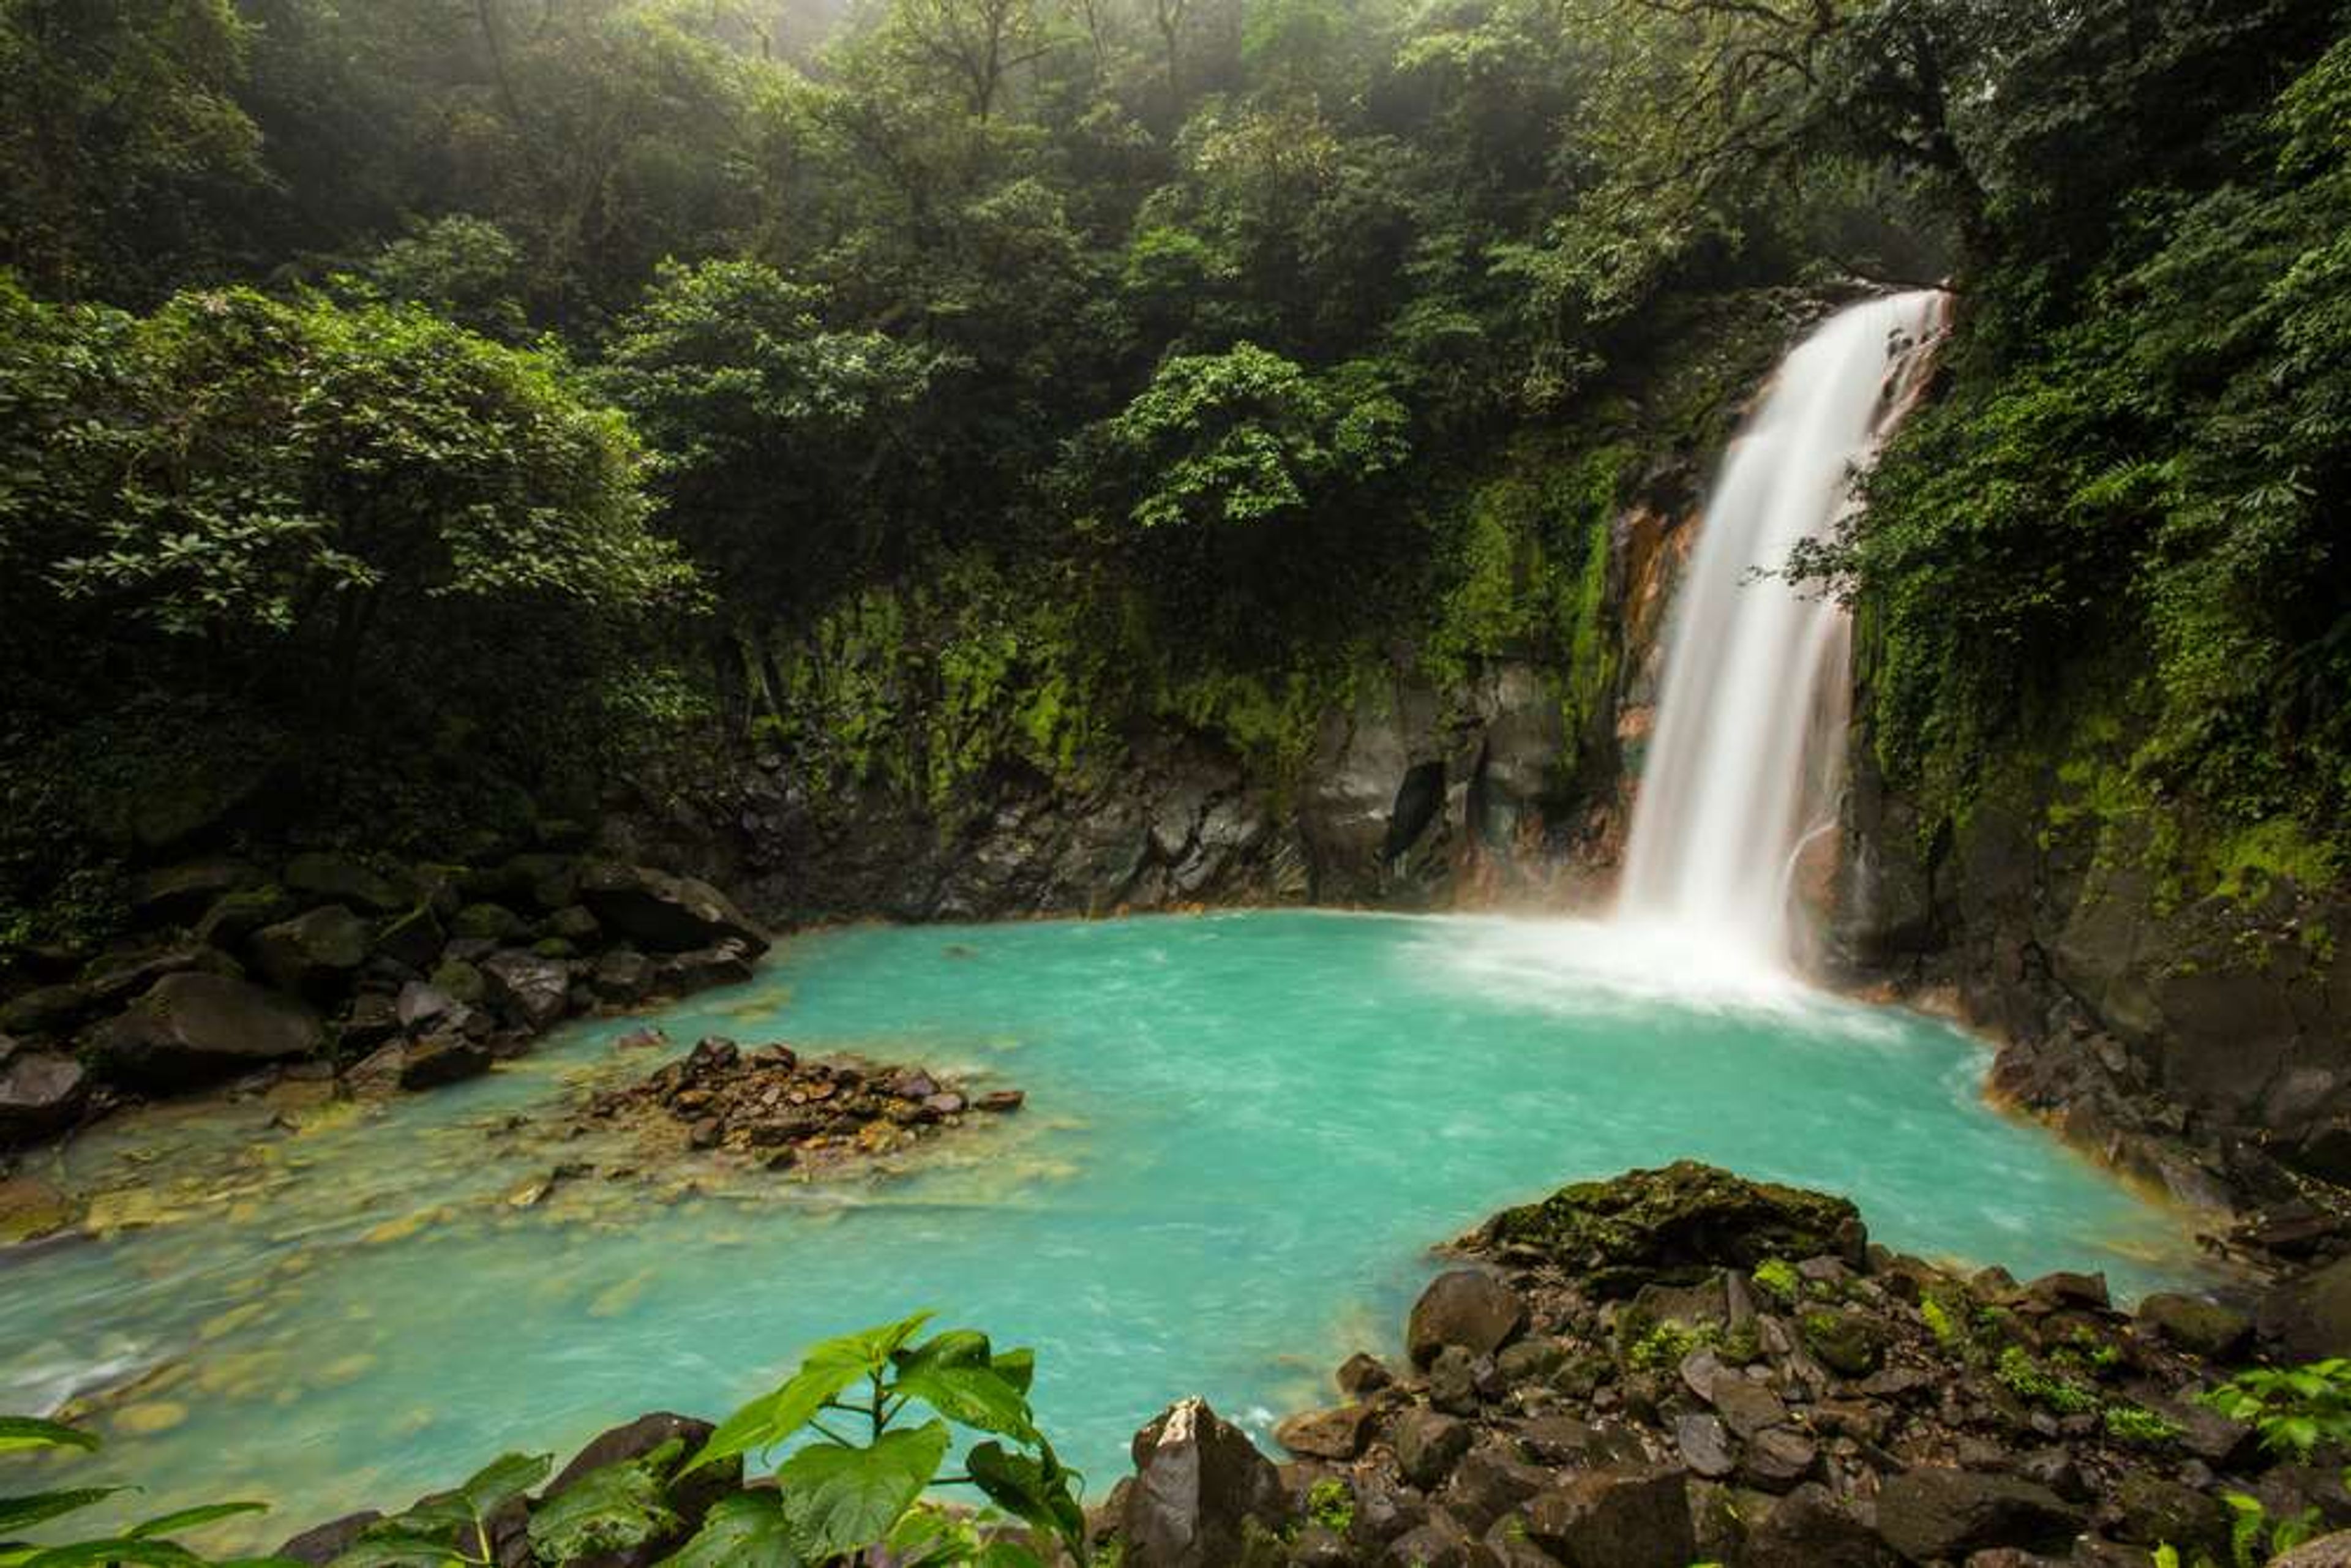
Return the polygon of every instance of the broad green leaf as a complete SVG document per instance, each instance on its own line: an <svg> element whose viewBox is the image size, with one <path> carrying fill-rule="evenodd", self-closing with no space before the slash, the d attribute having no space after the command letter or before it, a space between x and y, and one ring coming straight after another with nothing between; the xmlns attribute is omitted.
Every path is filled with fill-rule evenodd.
<svg viewBox="0 0 2351 1568"><path fill-rule="evenodd" d="M95 1435L56 1422L25 1416L0 1416L0 1453L45 1448L73 1448L88 1451L98 1451L101 1442Z"/></svg>
<svg viewBox="0 0 2351 1568"><path fill-rule="evenodd" d="M124 1537L45 1550L26 1560L26 1568L204 1568L204 1559L173 1542Z"/></svg>
<svg viewBox="0 0 2351 1568"><path fill-rule="evenodd" d="M552 1470L553 1456L510 1453L496 1459L460 1485L458 1492L477 1518L486 1518L510 1500L542 1482Z"/></svg>
<svg viewBox="0 0 2351 1568"><path fill-rule="evenodd" d="M683 1448L683 1441L674 1438L641 1458L601 1468L580 1479L533 1511L527 1529L534 1550L540 1562L562 1563L601 1554L630 1552L677 1531L681 1520L664 1502L665 1482Z"/></svg>
<svg viewBox="0 0 2351 1568"><path fill-rule="evenodd" d="M665 1560L660 1568L803 1568L805 1561L794 1542L778 1496L772 1492L746 1492L724 1499L712 1509L701 1530L680 1552Z"/></svg>
<svg viewBox="0 0 2351 1568"><path fill-rule="evenodd" d="M804 1364L800 1371L778 1389L743 1406L718 1427L686 1468L690 1471L731 1457L770 1448L803 1427L820 1412L824 1403L869 1375L862 1364L837 1361L821 1364Z"/></svg>
<svg viewBox="0 0 2351 1568"><path fill-rule="evenodd" d="M795 1535L805 1551L819 1559L848 1552L879 1542L930 1483L947 1450L951 1434L946 1423L935 1420L916 1429L886 1432L867 1448L828 1443L813 1445L793 1454L777 1471Z"/></svg>
<svg viewBox="0 0 2351 1568"><path fill-rule="evenodd" d="M1030 1393L1035 1375L1035 1352L1026 1347L996 1354L991 1361L994 1370L1025 1397Z"/></svg>
<svg viewBox="0 0 2351 1568"><path fill-rule="evenodd" d="M0 1497L0 1535L11 1535L30 1526L87 1508L126 1489L110 1486L13 1497Z"/></svg>
<svg viewBox="0 0 2351 1568"><path fill-rule="evenodd" d="M925 1366L901 1374L894 1386L897 1393L923 1400L940 1414L961 1425L1008 1436L1023 1442L1033 1442L1037 1436L1029 1408L1019 1392L987 1364Z"/></svg>
<svg viewBox="0 0 2351 1568"><path fill-rule="evenodd" d="M389 1531L366 1535L334 1559L329 1568L444 1568L454 1557L446 1539L414 1532Z"/></svg>
<svg viewBox="0 0 2351 1568"><path fill-rule="evenodd" d="M860 1381L887 1369L893 1356L935 1314L926 1310L897 1322L820 1342L808 1352L794 1376L771 1394L749 1402L723 1423L686 1468L689 1471L728 1458L769 1448L799 1431L820 1412L825 1403Z"/></svg>
<svg viewBox="0 0 2351 1568"><path fill-rule="evenodd" d="M1056 1535L1081 1551L1085 1528L1082 1510L1071 1490L1071 1473L1061 1467L1049 1444L1039 1458L1008 1452L999 1443L977 1444L966 1457L966 1468L976 1486L996 1505L1036 1528Z"/></svg>
<svg viewBox="0 0 2351 1568"><path fill-rule="evenodd" d="M1020 1390L1000 1375L987 1336L967 1329L943 1333L919 1346L898 1352L893 1358L897 1372L894 1392L924 1400L942 1415L963 1425L1010 1436L1027 1443L1036 1439L1033 1418Z"/></svg>
<svg viewBox="0 0 2351 1568"><path fill-rule="evenodd" d="M170 1536L225 1519L267 1512L269 1505L259 1501L245 1500L193 1507L144 1521L126 1532L133 1538L149 1539Z"/></svg>

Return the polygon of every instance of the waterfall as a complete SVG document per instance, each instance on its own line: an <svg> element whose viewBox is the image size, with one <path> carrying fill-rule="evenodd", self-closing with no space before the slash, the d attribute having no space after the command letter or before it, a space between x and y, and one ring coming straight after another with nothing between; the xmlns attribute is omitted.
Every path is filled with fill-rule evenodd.
<svg viewBox="0 0 2351 1568"><path fill-rule="evenodd" d="M1724 456L1668 625L1664 690L1636 799L1619 907L1620 919L1678 931L1745 958L1782 967L1795 956L1790 912L1801 846L1827 827L1843 753L1848 644L1847 615L1833 600L1773 577L1799 541L1824 536L1851 503L1855 478L1916 394L1948 298L1931 290L1874 299L1839 312L1788 355L1756 412Z"/></svg>

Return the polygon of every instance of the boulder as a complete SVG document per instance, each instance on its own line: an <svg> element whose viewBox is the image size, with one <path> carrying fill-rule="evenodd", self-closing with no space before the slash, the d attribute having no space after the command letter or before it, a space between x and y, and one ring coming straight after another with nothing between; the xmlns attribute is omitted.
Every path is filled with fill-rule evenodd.
<svg viewBox="0 0 2351 1568"><path fill-rule="evenodd" d="M1552 1482L1551 1471L1520 1458L1505 1442L1489 1441L1477 1444L1458 1460L1444 1493L1445 1510L1474 1533L1483 1533L1499 1520L1545 1490Z"/></svg>
<svg viewBox="0 0 2351 1568"><path fill-rule="evenodd" d="M480 1006L488 999L488 985L483 971L474 963L464 958L451 957L434 967L428 978L431 987L459 1003L467 1006Z"/></svg>
<svg viewBox="0 0 2351 1568"><path fill-rule="evenodd" d="M396 1019L403 1030L412 1033L427 1031L455 1018L462 1011L462 1004L447 992L428 982L418 981L403 985L395 1000Z"/></svg>
<svg viewBox="0 0 2351 1568"><path fill-rule="evenodd" d="M1684 1461L1696 1475L1711 1479L1721 1479L1730 1475L1736 1468L1729 1436L1722 1422L1716 1416L1699 1414L1679 1416L1675 1424L1676 1446Z"/></svg>
<svg viewBox="0 0 2351 1568"><path fill-rule="evenodd" d="M2193 1354L2211 1360L2226 1361L2241 1355L2249 1346L2254 1333L2254 1322L2244 1313L2197 1295L2159 1291L2142 1300L2136 1318L2139 1329Z"/></svg>
<svg viewBox="0 0 2351 1568"><path fill-rule="evenodd" d="M225 951L239 948L255 932L298 914L301 903L281 886L266 885L229 892L214 901L195 922L194 936L200 943Z"/></svg>
<svg viewBox="0 0 2351 1568"><path fill-rule="evenodd" d="M2121 1541L2152 1549L2166 1544L2176 1547L2186 1562L2205 1556L2217 1563L2230 1558L2231 1511L2220 1500L2189 1486L2149 1471L2134 1471L2120 1479L2111 1501L2121 1521L2113 1532Z"/></svg>
<svg viewBox="0 0 2351 1568"><path fill-rule="evenodd" d="M378 914L391 914L405 908L411 902L395 883L350 856L313 852L295 857L286 868L281 881L287 889L311 901L337 903Z"/></svg>
<svg viewBox="0 0 2351 1568"><path fill-rule="evenodd" d="M682 996L723 986L745 983L753 977L754 950L739 941L726 940L715 946L671 956L659 963L654 970L653 988L666 994Z"/></svg>
<svg viewBox="0 0 2351 1568"><path fill-rule="evenodd" d="M570 976L566 963L521 950L507 949L493 954L480 965L489 1002L505 1019L535 1030L543 1030L560 1019L567 1009Z"/></svg>
<svg viewBox="0 0 2351 1568"><path fill-rule="evenodd" d="M1394 1375L1379 1359L1366 1353L1357 1352L1351 1355L1337 1370L1336 1381L1340 1389L1352 1396L1362 1396L1389 1386L1395 1382ZM983 1096L981 1108L986 1109L986 1100L991 1096Z"/></svg>
<svg viewBox="0 0 2351 1568"><path fill-rule="evenodd" d="M1287 1450L1302 1458L1351 1461L1360 1455L1366 1445L1377 1412L1369 1406L1351 1405L1301 1413L1285 1418L1275 1427L1274 1437Z"/></svg>
<svg viewBox="0 0 2351 1568"><path fill-rule="evenodd" d="M1740 1560L1745 1568L1893 1568L1897 1559L1860 1518L1844 1507L1825 1487L1807 1483L1781 1497L1750 1530Z"/></svg>
<svg viewBox="0 0 2351 1568"><path fill-rule="evenodd" d="M546 919L545 929L549 936L565 940L582 946L593 945L601 934L601 925L585 906L573 904L559 909Z"/></svg>
<svg viewBox="0 0 2351 1568"><path fill-rule="evenodd" d="M195 1088L274 1062L315 1055L323 1042L323 1027L317 1014L298 1001L240 979L202 973L166 976L125 1012L93 1030L90 1042L101 1071L110 1079L143 1092L170 1093Z"/></svg>
<svg viewBox="0 0 2351 1568"><path fill-rule="evenodd" d="M1833 1372L1850 1379L1864 1379L1876 1371L1884 1359L1886 1334L1880 1324L1864 1313L1823 1309L1804 1312L1799 1325L1805 1344L1817 1360Z"/></svg>
<svg viewBox="0 0 2351 1568"><path fill-rule="evenodd" d="M20 993L0 1006L0 1032L22 1035L45 1035L67 1031L90 1014L99 1003L92 989L78 984L67 983L43 987Z"/></svg>
<svg viewBox="0 0 2351 1568"><path fill-rule="evenodd" d="M352 1549L363 1531L384 1517L379 1512L371 1511L353 1514L316 1527L288 1540L273 1555L290 1562L324 1567Z"/></svg>
<svg viewBox="0 0 2351 1568"><path fill-rule="evenodd" d="M1471 1444L1472 1430L1466 1422L1428 1408L1416 1406L1405 1411L1396 1421L1390 1438L1402 1475L1416 1487L1427 1491L1440 1485Z"/></svg>
<svg viewBox="0 0 2351 1568"><path fill-rule="evenodd" d="M2012 1477L1935 1467L1917 1467L1887 1479L1877 1500L1878 1533L1895 1551L1915 1561L1959 1560L1977 1551L2008 1546L2062 1555L2085 1525L2083 1515L2045 1487Z"/></svg>
<svg viewBox="0 0 2351 1568"><path fill-rule="evenodd" d="M499 904L484 902L468 904L462 908L449 924L450 935L455 938L479 940L498 944L521 942L529 936L532 927L523 916Z"/></svg>
<svg viewBox="0 0 2351 1568"><path fill-rule="evenodd" d="M1206 1402L1195 1396L1175 1405L1138 1432L1132 1448L1136 1474L1126 1494L1119 1525L1127 1568L1221 1568L1240 1562L1252 1525L1271 1532L1284 1524L1289 1502L1279 1472L1239 1429L1218 1418Z"/></svg>
<svg viewBox="0 0 2351 1568"><path fill-rule="evenodd" d="M1612 1180L1573 1184L1539 1203L1502 1211L1463 1242L1464 1247L1513 1262L1555 1264L1604 1294L1627 1294L1650 1281L1696 1281L1718 1267L1750 1270L1768 1260L1832 1255L1856 1268L1865 1261L1866 1234L1855 1206L1844 1198L1774 1184L1753 1182L1716 1167L1685 1160L1661 1169L1635 1171Z"/></svg>
<svg viewBox="0 0 2351 1568"><path fill-rule="evenodd" d="M710 948L729 941L742 945L747 960L766 952L766 935L721 894L707 883L644 868L606 862L582 867L576 886L577 899L605 927L658 952L681 953Z"/></svg>
<svg viewBox="0 0 2351 1568"><path fill-rule="evenodd" d="M2258 1326L2262 1337L2275 1342L2285 1359L2301 1363L2351 1354L2351 1258L2346 1258L2266 1293L2258 1305Z"/></svg>
<svg viewBox="0 0 2351 1568"><path fill-rule="evenodd" d="M1697 1550L1686 1473L1677 1468L1620 1467L1588 1471L1535 1497L1527 1506L1525 1515L1528 1538L1570 1568L1687 1568Z"/></svg>
<svg viewBox="0 0 2351 1568"><path fill-rule="evenodd" d="M91 1086L88 1073L79 1061L64 1054L20 1051L0 1061L0 1147L38 1140L72 1127L88 1103Z"/></svg>
<svg viewBox="0 0 2351 1568"><path fill-rule="evenodd" d="M636 1003L649 994L654 983L655 968L653 960L631 948L610 948L594 961L589 982L593 994L602 1001L625 1005Z"/></svg>
<svg viewBox="0 0 2351 1568"><path fill-rule="evenodd" d="M132 884L131 902L133 916L144 926L189 925L225 895L262 886L268 880L256 866L235 859L214 857L157 868L141 874Z"/></svg>
<svg viewBox="0 0 2351 1568"><path fill-rule="evenodd" d="M337 1025L339 1054L348 1057L352 1052L372 1051L402 1032L394 997L381 992L365 991L353 998Z"/></svg>
<svg viewBox="0 0 2351 1568"><path fill-rule="evenodd" d="M2351 1568L2351 1531L2329 1534L2304 1543L2272 1560L2269 1568Z"/></svg>
<svg viewBox="0 0 2351 1568"><path fill-rule="evenodd" d="M241 977L243 971L229 956L199 943L110 950L92 959L78 977L79 983L99 1007L111 1006L141 992L169 975L197 971Z"/></svg>
<svg viewBox="0 0 2351 1568"><path fill-rule="evenodd" d="M341 904L328 904L256 932L249 941L256 969L273 984L315 1003L328 1001L349 987L352 976L368 956L370 929L367 922Z"/></svg>
<svg viewBox="0 0 2351 1568"><path fill-rule="evenodd" d="M492 1070L495 1056L487 1045L457 1033L442 1032L391 1049L400 1051L395 1081L402 1089L413 1092L426 1091L483 1075Z"/></svg>
<svg viewBox="0 0 2351 1568"><path fill-rule="evenodd" d="M1416 1365L1426 1367L1446 1345L1458 1345L1476 1356L1492 1355L1524 1329L1528 1316L1527 1305L1515 1290L1499 1279L1479 1270L1459 1270L1441 1275L1426 1288L1412 1310L1407 1329L1407 1348Z"/></svg>

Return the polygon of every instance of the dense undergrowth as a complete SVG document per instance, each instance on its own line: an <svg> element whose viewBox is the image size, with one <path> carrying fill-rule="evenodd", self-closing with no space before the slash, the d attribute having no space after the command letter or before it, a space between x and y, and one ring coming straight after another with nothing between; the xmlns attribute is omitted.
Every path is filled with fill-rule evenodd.
<svg viewBox="0 0 2351 1568"><path fill-rule="evenodd" d="M2069 767L2185 848L2183 886L2339 875L2348 801L2340 502L2344 444L2344 20L2332 0L1837 3L1224 0L1053 7L1030 0L881 0L838 18L773 0L491 0L453 23L429 0L342 7L321 0L9 0L0 25L0 944L99 935L119 868L256 832L430 856L537 818L590 816L641 760L713 768L743 744L778 752L811 799L956 818L1008 772L1065 787L1102 778L1138 733L1182 728L1227 749L1278 790L1300 769L1317 716L1399 665L1455 689L1501 658L1542 667L1571 736L1585 734L1614 681L1608 519L1723 435L1740 396L1823 298L1956 277L1962 313L1941 400L1895 445L1855 534L1813 561L1868 610L1886 764L1945 817L2018 766Z"/></svg>

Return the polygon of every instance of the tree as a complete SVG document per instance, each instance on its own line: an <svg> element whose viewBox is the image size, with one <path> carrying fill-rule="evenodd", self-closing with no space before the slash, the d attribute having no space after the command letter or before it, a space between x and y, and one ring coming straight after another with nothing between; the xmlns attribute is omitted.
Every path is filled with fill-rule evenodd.
<svg viewBox="0 0 2351 1568"><path fill-rule="evenodd" d="M887 26L895 49L916 69L937 73L955 84L973 118L986 122L995 113L1009 74L1043 57L1058 46L1036 12L1033 0L894 0Z"/></svg>
<svg viewBox="0 0 2351 1568"><path fill-rule="evenodd" d="M887 546L889 531L905 525L893 473L915 462L895 428L922 397L940 366L938 357L879 333L830 330L822 323L823 293L755 262L710 262L696 267L669 266L617 329L601 382L663 455L663 481L679 527L696 558L713 569L740 628L749 631L820 601Z"/></svg>
<svg viewBox="0 0 2351 1568"><path fill-rule="evenodd" d="M217 227L206 199L218 191L250 187L259 175L257 132L234 95L245 70L249 32L227 0L9 0L0 7L0 183L10 194L0 205L0 264L16 268L40 293L65 298L143 295L162 281L158 267L186 267L217 250Z"/></svg>
<svg viewBox="0 0 2351 1568"><path fill-rule="evenodd" d="M622 418L584 400L558 363L476 338L420 308L280 302L247 290L182 294L143 321L99 313L78 319L85 342L106 342L128 367L99 405L84 409L60 457L78 483L52 497L81 546L45 566L62 597L104 625L141 629L172 643L308 670L335 709L347 708L369 648L380 637L429 638L436 618L493 605L514 634L534 612L618 616L684 601L694 576L668 542L649 531L643 453Z"/></svg>
<svg viewBox="0 0 2351 1568"><path fill-rule="evenodd" d="M1144 531L1251 527L1306 510L1338 489L1364 483L1397 466L1406 455L1405 411L1398 402L1352 377L1315 378L1298 364L1246 341L1222 354L1176 357L1162 366L1148 388L1095 432L1085 457L1102 468L1122 521Z"/></svg>

